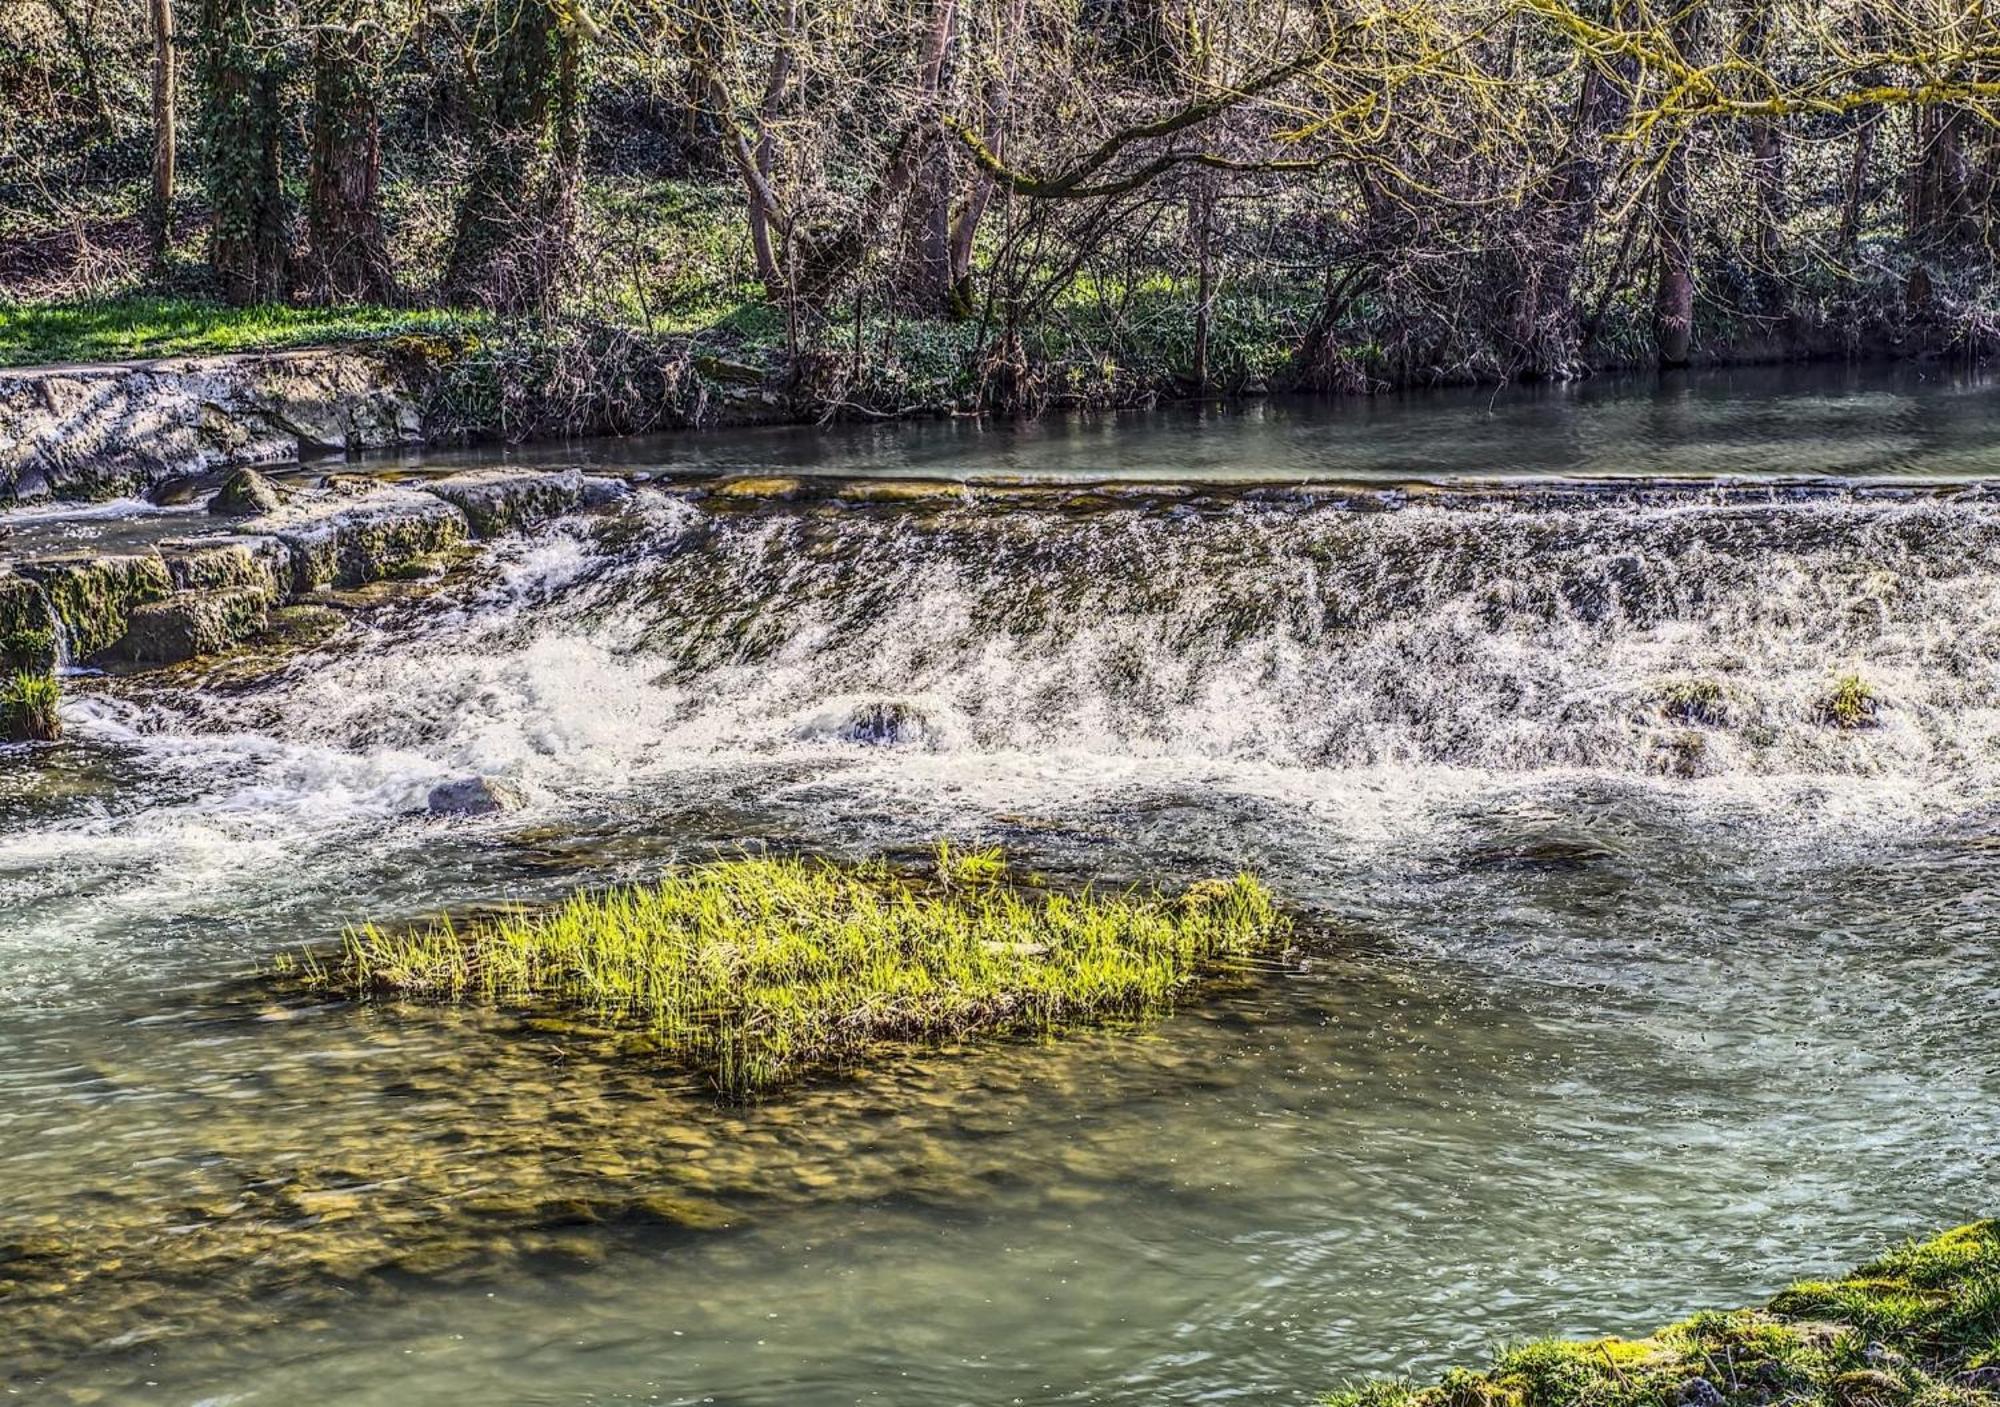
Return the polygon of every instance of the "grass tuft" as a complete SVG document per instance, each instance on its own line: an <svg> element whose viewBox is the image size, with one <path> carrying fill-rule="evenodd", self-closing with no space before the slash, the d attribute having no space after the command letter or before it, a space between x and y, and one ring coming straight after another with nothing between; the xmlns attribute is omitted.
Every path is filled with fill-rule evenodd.
<svg viewBox="0 0 2000 1407"><path fill-rule="evenodd" d="M1842 730L1854 730L1872 726L1877 720L1881 699L1873 688L1857 674L1848 674L1839 678L1820 702L1819 715L1823 723Z"/></svg>
<svg viewBox="0 0 2000 1407"><path fill-rule="evenodd" d="M747 858L708 863L643 885L580 894L551 910L454 926L449 920L399 931L368 925L349 931L336 957L306 965L308 984L345 996L563 1009L641 1027L728 1097L748 1098L817 1072L852 1067L877 1043L938 1041L1162 1012L1206 971L1282 940L1289 927L1266 888L1248 876L1201 884L1175 899L1144 892L1065 894L1027 891L1009 883L1000 852L966 852L939 845L935 883L900 879L879 863L851 868L817 860Z"/></svg>
<svg viewBox="0 0 2000 1407"><path fill-rule="evenodd" d="M0 686L0 737L12 742L55 741L61 737L60 686L52 674L23 668Z"/></svg>
<svg viewBox="0 0 2000 1407"><path fill-rule="evenodd" d="M1762 1310L1699 1314L1643 1340L1538 1341L1505 1351L1485 1373L1454 1369L1433 1387L1381 1381L1332 1395L1330 1407L1773 1407L1997 1407L2000 1397L2000 1223L1989 1219L1906 1245L1842 1279L1795 1283Z"/></svg>

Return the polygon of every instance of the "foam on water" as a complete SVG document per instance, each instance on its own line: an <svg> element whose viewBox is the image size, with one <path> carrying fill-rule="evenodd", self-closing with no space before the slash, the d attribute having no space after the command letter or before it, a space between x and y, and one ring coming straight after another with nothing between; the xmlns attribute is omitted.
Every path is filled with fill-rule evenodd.
<svg viewBox="0 0 2000 1407"><path fill-rule="evenodd" d="M2000 507L1984 503L1902 502L1620 509L1578 513L1412 509L1387 515L1261 504L1208 515L1134 507L1077 518L1053 510L797 511L715 515L657 496L597 542L575 523L508 549L486 584L450 609L386 620L363 645L302 662L277 687L234 699L162 696L140 706L78 697L69 718L82 737L133 751L150 767L212 775L202 806L299 825L315 810L332 822L407 810L432 782L470 771L506 775L552 800L575 799L706 759L822 758L882 769L881 748L1036 770L1030 758L1058 757L1062 773L1124 775L1136 760L1194 769L1313 773L1325 786L1371 770L1482 775L1504 781L1578 770L1738 795L1746 778L1826 797L1850 781L1924 792L1946 809L1986 789L2000 745L2000 692L1989 661L2000 654ZM1886 701L1876 727L1846 732L1825 725L1819 707L1838 676L1859 673ZM1715 724L1674 715L1674 689L1691 684L1719 692ZM867 727L888 709L904 727Z"/></svg>

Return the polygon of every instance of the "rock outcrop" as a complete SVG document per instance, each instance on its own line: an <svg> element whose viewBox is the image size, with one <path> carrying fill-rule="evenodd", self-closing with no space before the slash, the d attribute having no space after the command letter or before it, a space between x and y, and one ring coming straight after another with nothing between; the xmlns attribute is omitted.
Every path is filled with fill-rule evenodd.
<svg viewBox="0 0 2000 1407"><path fill-rule="evenodd" d="M542 472L499 470L475 471L432 480L421 487L456 506L465 516L474 534L484 537L531 527L565 513L610 502L628 491L623 481L586 476L575 468Z"/></svg>
<svg viewBox="0 0 2000 1407"><path fill-rule="evenodd" d="M570 471L487 471L391 484L346 477L294 493L277 509L210 535L165 539L149 552L53 555L0 567L0 662L42 671L52 668L58 641L74 663L167 664L211 654L273 629L297 625L300 605L321 590L439 574L453 553L470 539L497 536L569 511L601 505L628 492L623 482Z"/></svg>
<svg viewBox="0 0 2000 1407"><path fill-rule="evenodd" d="M350 349L320 349L208 358L176 358L133 364L0 370L0 501L43 497L100 498L141 491L171 478L210 472L229 465L272 464L422 443L422 421L417 397L400 373L381 357Z"/></svg>

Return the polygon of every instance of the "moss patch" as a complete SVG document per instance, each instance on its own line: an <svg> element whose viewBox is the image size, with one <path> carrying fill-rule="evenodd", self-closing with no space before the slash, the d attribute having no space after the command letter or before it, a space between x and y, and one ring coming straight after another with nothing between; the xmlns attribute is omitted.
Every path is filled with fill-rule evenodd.
<svg viewBox="0 0 2000 1407"><path fill-rule="evenodd" d="M549 912L393 931L371 925L349 932L338 955L308 962L307 982L348 996L556 1008L642 1028L667 1053L702 1073L724 1094L743 1098L821 1071L853 1066L878 1042L933 1041L1161 1012L1214 965L1280 941L1288 926L1265 889L1249 876L1201 884L1181 895L1036 892L1010 884L998 852L966 857L942 848L935 879L900 878L879 864L850 868L819 861L749 858L698 866L647 885L579 895Z"/></svg>
<svg viewBox="0 0 2000 1407"><path fill-rule="evenodd" d="M133 607L166 597L173 587L164 559L156 555L51 559L25 565L21 572L38 580L47 601L66 632L75 658L83 660L115 644L125 633Z"/></svg>
<svg viewBox="0 0 2000 1407"><path fill-rule="evenodd" d="M1761 1310L1699 1314L1643 1340L1539 1341L1506 1351L1484 1372L1455 1370L1434 1386L1379 1382L1330 1397L1332 1407L1768 1407L1781 1402L1793 1407L1989 1407L2000 1402L2000 1222L1983 1220L1898 1249L1840 1280L1796 1283Z"/></svg>
<svg viewBox="0 0 2000 1407"><path fill-rule="evenodd" d="M0 302L0 365L14 366L263 350L414 336L457 338L485 324L479 316L440 310L405 310L363 306L314 308L273 305L234 307L198 298L136 295L58 304Z"/></svg>

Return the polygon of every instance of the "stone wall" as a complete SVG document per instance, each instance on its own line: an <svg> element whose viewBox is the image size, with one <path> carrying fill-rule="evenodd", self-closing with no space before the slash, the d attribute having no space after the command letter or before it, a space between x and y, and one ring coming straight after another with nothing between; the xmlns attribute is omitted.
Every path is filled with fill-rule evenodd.
<svg viewBox="0 0 2000 1407"><path fill-rule="evenodd" d="M382 357L344 348L205 358L175 358L143 363L0 370L0 502L43 497L101 498L143 491L166 480L242 464L282 464L315 457L422 444L423 430L418 398L403 376Z"/></svg>

